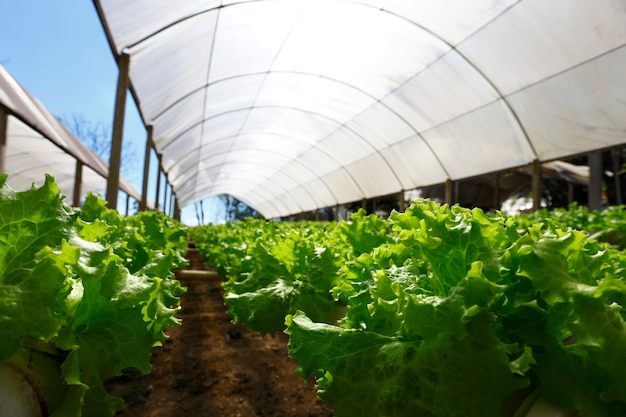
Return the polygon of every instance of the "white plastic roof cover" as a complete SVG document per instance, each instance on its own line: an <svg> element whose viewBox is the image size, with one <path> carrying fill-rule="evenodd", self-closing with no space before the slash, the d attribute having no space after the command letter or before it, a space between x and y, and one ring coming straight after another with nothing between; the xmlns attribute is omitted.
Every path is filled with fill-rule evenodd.
<svg viewBox="0 0 626 417"><path fill-rule="evenodd" d="M20 191L28 189L34 184L42 185L46 174L52 175L66 197L65 201L71 205L73 201L74 187L77 160L83 163L81 188L84 196L88 190L96 193L105 191L108 174L108 165L67 130L68 129L22 86L0 65L0 106L4 107L9 113L8 121L5 171L9 176L6 183L13 188ZM120 177L120 188L135 199L140 200L140 194L124 179Z"/></svg>
<svg viewBox="0 0 626 417"><path fill-rule="evenodd" d="M211 195L226 193L239 198L269 218L285 215L526 165L534 160L547 161L626 143L626 2L622 0L273 0L242 1L194 0L94 0L114 54L130 54L130 82L145 124L153 126L154 142L181 206Z"/></svg>

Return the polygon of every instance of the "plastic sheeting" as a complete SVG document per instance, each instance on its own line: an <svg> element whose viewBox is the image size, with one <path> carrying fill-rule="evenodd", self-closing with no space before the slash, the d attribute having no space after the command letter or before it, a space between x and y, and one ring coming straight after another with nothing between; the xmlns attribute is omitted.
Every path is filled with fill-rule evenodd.
<svg viewBox="0 0 626 417"><path fill-rule="evenodd" d="M74 199L74 187L76 176L77 160L83 164L81 187L83 195L90 191L96 193L104 193L109 170L107 164L70 133L69 130L7 72L4 68L0 65L0 105L6 109L8 113L5 171L8 175L7 184L17 190L27 190L35 184L42 185L45 179L45 173L54 177L62 192L66 197L65 201L70 205ZM125 179L120 179L120 189L139 201L141 196Z"/></svg>
<svg viewBox="0 0 626 417"><path fill-rule="evenodd" d="M224 193L235 196L271 218L513 168L623 145L626 140L626 4L623 0L266 0L262 1L160 0L94 0L114 54L129 53L131 86L144 121L153 127L153 140L181 207L203 198Z"/></svg>

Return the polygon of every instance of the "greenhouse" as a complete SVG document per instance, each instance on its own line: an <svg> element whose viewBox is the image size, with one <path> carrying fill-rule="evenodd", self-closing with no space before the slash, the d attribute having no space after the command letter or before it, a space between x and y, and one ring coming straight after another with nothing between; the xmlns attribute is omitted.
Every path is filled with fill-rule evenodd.
<svg viewBox="0 0 626 417"><path fill-rule="evenodd" d="M86 192L101 192L106 190L109 167L104 161L80 141L33 96L0 66L0 140L2 144L0 155L0 172L10 173L9 185L18 190L25 189L38 182L47 174L52 174L68 199L74 206L79 206L82 198ZM138 201L142 196L122 177L119 182L119 189Z"/></svg>
<svg viewBox="0 0 626 417"><path fill-rule="evenodd" d="M97 156L1 66L0 71L0 233L0 417L226 416L355 417L610 417L626 415L626 217L623 210L626 134L626 3L622 0L194 0L166 1L92 0L117 73L108 164ZM120 175L127 109L134 104L146 134L145 159L131 163L144 168L141 193ZM224 196L240 201L255 214L218 223L184 224L180 212L204 200ZM156 198L149 202L148 194L154 154L158 163ZM120 190L127 195L126 214L119 209ZM128 215L129 198L137 200L138 213ZM166 195L159 194L164 179Z"/></svg>
<svg viewBox="0 0 626 417"><path fill-rule="evenodd" d="M268 218L272 218L492 173L617 147L624 143L624 79L626 26L622 1L522 1L439 2L371 1L222 1L145 4L110 1L95 1L120 71L120 82L131 89L181 208L206 196L224 193L237 197Z"/></svg>

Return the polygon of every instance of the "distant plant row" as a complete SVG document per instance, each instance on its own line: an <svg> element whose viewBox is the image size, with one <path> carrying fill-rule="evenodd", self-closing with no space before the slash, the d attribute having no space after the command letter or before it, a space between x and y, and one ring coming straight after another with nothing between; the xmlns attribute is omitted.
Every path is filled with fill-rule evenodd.
<svg viewBox="0 0 626 417"><path fill-rule="evenodd" d="M623 205L613 206L609 206L601 210L591 210L586 206L574 203L566 208L544 209L534 212L521 215L516 218L516 222L521 229L526 229L536 223L542 223L547 219L559 222L572 228L587 231L593 239L609 243L621 249L626 249L626 213Z"/></svg>

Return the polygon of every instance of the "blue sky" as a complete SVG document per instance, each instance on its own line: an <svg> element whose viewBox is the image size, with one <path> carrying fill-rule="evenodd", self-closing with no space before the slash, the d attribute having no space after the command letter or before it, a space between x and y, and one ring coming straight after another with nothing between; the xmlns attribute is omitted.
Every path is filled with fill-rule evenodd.
<svg viewBox="0 0 626 417"><path fill-rule="evenodd" d="M74 113L82 113L88 118L112 118L112 112L117 74L117 69L93 5L90 1L66 0L55 2L43 0L27 0L13 1L1 0L0 5L0 62L15 78L38 98L54 113L61 116Z"/></svg>
<svg viewBox="0 0 626 417"><path fill-rule="evenodd" d="M63 0L59 1L41 0L0 0L0 63L13 77L36 97L54 114L64 120L70 120L76 115L94 123L102 122L108 125L112 124L117 77L117 67L92 1L86 0ZM140 163L133 165L138 168L125 176L140 192L143 172L143 161L146 133L130 94L127 101L124 136L124 143L134 147ZM185 218L193 216L193 208L184 211ZM156 169L153 161L151 171ZM150 182L149 187L153 189L154 185Z"/></svg>

